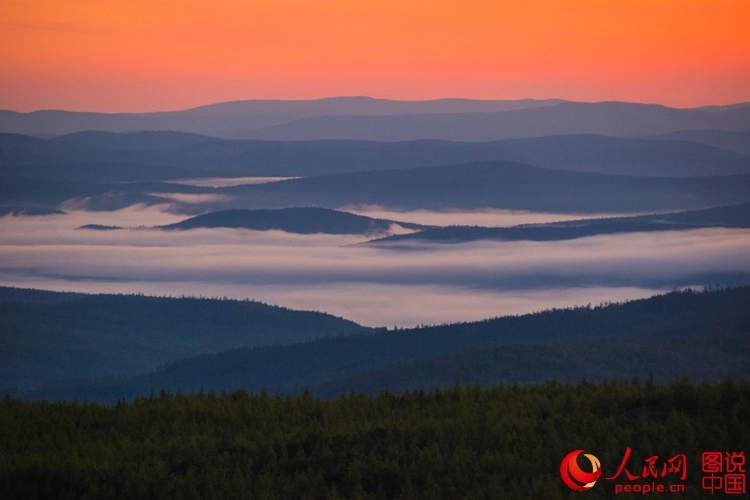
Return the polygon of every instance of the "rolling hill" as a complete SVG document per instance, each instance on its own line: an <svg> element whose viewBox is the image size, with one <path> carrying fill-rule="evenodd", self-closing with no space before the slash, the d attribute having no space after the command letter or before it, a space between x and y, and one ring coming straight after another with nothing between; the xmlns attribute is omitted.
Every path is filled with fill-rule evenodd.
<svg viewBox="0 0 750 500"><path fill-rule="evenodd" d="M47 180L90 182L127 182L225 176L313 176L326 174L423 167L483 161L513 161L551 169L640 176L678 177L750 174L750 156L689 140L619 138L588 134L555 136L485 142L457 142L430 140L390 142L354 141L291 141L223 140L181 133L163 132L145 132L125 134L92 131L77 133L48 140L13 134L0 134L0 174Z"/></svg>
<svg viewBox="0 0 750 500"><path fill-rule="evenodd" d="M750 132L750 105L736 105L715 109L678 109L661 106L618 102L585 103L564 102L556 105L500 112L386 116L324 116L310 117L253 131L249 137L270 140L311 140L340 139L394 141L425 139L439 139L459 141L483 141L567 134L597 134L613 136L637 136L662 134L688 129L717 129Z"/></svg>
<svg viewBox="0 0 750 500"><path fill-rule="evenodd" d="M560 100L537 101L532 99L513 101L489 101L458 99L442 99L430 101L396 101L363 97L336 97L324 99L289 101L272 100L238 101L212 104L182 111L150 113L115 114L56 111L37 111L30 113L19 113L11 111L0 111L0 131L45 136L61 135L88 130L127 132L148 130L179 131L224 138L245 138L256 129L290 122L304 117L334 115L372 115L376 116L414 114L456 113L511 110L559 104Z"/></svg>
<svg viewBox="0 0 750 500"><path fill-rule="evenodd" d="M231 210L215 212L197 216L174 224L158 227L165 230L186 230L200 228L240 228L263 231L272 230L279 230L291 233L306 234L322 233L327 234L360 234L364 235L386 233L396 224L409 229L422 229L424 226L362 216L340 211L313 207L300 207L275 210Z"/></svg>
<svg viewBox="0 0 750 500"><path fill-rule="evenodd" d="M16 176L0 176L0 204L10 206L37 206L41 208L58 209L65 200L76 199L75 205L94 210L112 210L138 203L152 204L168 203L183 213L194 214L231 209L274 209L305 206L335 209L348 206L377 205L397 209L472 209L491 208L565 213L652 212L700 209L750 201L750 175L698 177L648 177L609 175L546 169L512 162L494 161L467 164L334 174L262 184L217 188L200 187L166 182L103 182L32 179ZM177 201L175 194L205 195L199 204Z"/></svg>
<svg viewBox="0 0 750 500"><path fill-rule="evenodd" d="M733 176L690 178L664 178L606 175L545 169L512 162L483 162L459 165L329 175L258 185L247 185L221 189L222 193L234 197L237 208L280 208L288 206L317 206L331 208L361 205L377 205L397 209L465 209L490 208L570 213L637 212L698 209L750 201L750 176Z"/></svg>
<svg viewBox="0 0 750 500"><path fill-rule="evenodd" d="M444 139L464 141L480 141L562 134L590 133L620 136L656 135L688 129L718 129L750 132L750 108L742 104L722 107L681 109L652 105L616 102L584 103L555 100L485 101L450 99L431 101L393 101L363 97L338 97L308 101L244 101L215 104L183 111L140 114L77 113L61 111L38 111L30 113L0 111L0 131L42 136L62 135L87 130L130 132L148 130L177 131L231 139L247 138L281 140L352 139L398 141L416 139Z"/></svg>
<svg viewBox="0 0 750 500"><path fill-rule="evenodd" d="M598 135L584 134L543 137L500 141L491 144L498 148L497 159L513 161L551 169L634 176L677 177L750 174L750 157L715 146L687 140L663 139L665 140L609 137Z"/></svg>
<svg viewBox="0 0 750 500"><path fill-rule="evenodd" d="M659 135L654 138L658 140L679 140L700 143L745 155L750 155L750 132L738 132L723 130L685 130Z"/></svg>
<svg viewBox="0 0 750 500"><path fill-rule="evenodd" d="M274 344L292 344L318 337L364 333L372 330L343 319L319 312L296 311L252 301L218 300L190 298L166 298L139 296L65 294L0 287L0 388L30 389L50 381L74 378L133 375L154 370L161 365L201 354L233 348Z"/></svg>
<svg viewBox="0 0 750 500"><path fill-rule="evenodd" d="M664 330L642 335L635 334L626 338L601 340L591 339L572 343L563 341L526 345L515 345L465 351L433 358L408 362L369 371L340 380L330 381L311 386L309 392L327 399L354 392L374 395L386 389L395 393L451 387L457 384L488 386L499 384L541 384L550 380L568 382L618 380L626 382L636 378L644 379L652 376L657 383L668 383L685 376L696 381L719 381L729 379L744 379L750 375L747 365L750 355L746 321L740 326L716 325L721 328L720 333L698 331L694 328L686 328L684 332Z"/></svg>
<svg viewBox="0 0 750 500"><path fill-rule="evenodd" d="M201 390L230 391L242 388L254 393L264 388L271 392L294 393L308 389L333 397L353 391L377 392L383 389L430 389L463 381L488 385L500 383L538 383L553 378L567 380L645 377L651 372L663 382L684 376L708 380L750 376L750 286L741 288L698 293L691 291L677 292L621 304L548 311L516 317L505 317L476 322L321 339L302 344L231 350L172 363L151 374L127 379L62 383L24 394L30 399L85 399L111 402L160 390L191 392Z"/></svg>

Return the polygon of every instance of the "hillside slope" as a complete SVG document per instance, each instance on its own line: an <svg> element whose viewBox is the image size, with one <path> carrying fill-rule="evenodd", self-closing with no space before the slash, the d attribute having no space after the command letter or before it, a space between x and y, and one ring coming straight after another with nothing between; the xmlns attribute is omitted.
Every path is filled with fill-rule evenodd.
<svg viewBox="0 0 750 500"><path fill-rule="evenodd" d="M86 377L121 376L147 372L167 363L209 352L217 352L232 348L278 344L288 344L330 335L357 334L372 331L353 322L318 312L297 311L250 301L110 295L59 294L52 292L34 292L0 287L0 388L29 389L49 381Z"/></svg>
<svg viewBox="0 0 750 500"><path fill-rule="evenodd" d="M320 394L334 396L354 390L373 392L387 388L431 388L444 383L447 377L487 384L510 382L540 382L551 377L574 380L595 375L597 379L644 377L651 371L662 379L686 376L709 380L727 376L750 377L750 287L704 293L677 292L622 304L549 311L517 317L504 317L478 322L375 333L371 335L329 338L296 345L234 350L173 363L150 375L115 381L96 381L62 384L24 395L32 399L83 399L108 401L148 394L152 389L189 392L203 390L230 391L241 388L255 393L265 387L272 392L301 392L306 389L318 390Z"/></svg>

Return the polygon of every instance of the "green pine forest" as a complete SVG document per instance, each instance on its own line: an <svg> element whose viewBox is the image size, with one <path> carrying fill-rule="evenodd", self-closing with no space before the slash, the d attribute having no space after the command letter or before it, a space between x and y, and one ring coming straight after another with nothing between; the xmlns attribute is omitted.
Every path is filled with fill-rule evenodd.
<svg viewBox="0 0 750 500"><path fill-rule="evenodd" d="M687 469L684 498L706 498L700 486L702 451L750 451L750 382L725 382L696 385L684 379L665 385L635 379L627 382L561 384L553 381L534 386L455 387L427 393L420 391L398 394L383 391L374 397L354 393L326 401L305 394L286 396L236 391L232 393L160 394L107 406L97 404L26 402L8 397L0 401L0 498L109 499L183 498L188 499L513 499L602 498L613 496L614 482L602 479L615 473L628 446L633 450L626 467L638 475L646 458L658 455L660 463L677 454L686 455ZM580 448L600 459L604 473L590 493L570 491L559 478L559 463L566 454ZM663 498L657 492L648 498Z"/></svg>

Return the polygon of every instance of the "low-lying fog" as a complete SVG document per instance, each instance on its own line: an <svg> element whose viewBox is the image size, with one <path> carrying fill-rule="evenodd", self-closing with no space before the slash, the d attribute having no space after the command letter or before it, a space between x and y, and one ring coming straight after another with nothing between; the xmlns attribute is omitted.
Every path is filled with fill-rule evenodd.
<svg viewBox="0 0 750 500"><path fill-rule="evenodd" d="M514 210L489 209L473 211L463 211L457 210L442 212L423 210L401 211L389 210L379 206L359 206L355 207L345 207L341 209L360 215L376 218L427 225L447 226L453 225L497 227L509 227L524 224L538 224L568 220L591 219L609 217L621 217L640 214L636 213L630 214L610 214L606 213L596 214L572 214L544 213Z"/></svg>
<svg viewBox="0 0 750 500"><path fill-rule="evenodd" d="M262 184L298 178L298 177L217 177L213 178L198 178L171 180L170 183L187 185L205 187L229 187L243 185L258 184Z"/></svg>
<svg viewBox="0 0 750 500"><path fill-rule="evenodd" d="M292 308L321 310L371 326L407 326L481 319L500 315L525 313L552 307L592 304L642 297L679 287L750 282L750 230L710 229L600 236L559 242L477 242L450 245L430 244L412 245L409 251L355 246L366 239L360 236L294 235L277 231L262 232L237 229L205 229L186 231L127 229L116 231L77 230L84 223L135 227L169 224L186 218L166 211L164 207L133 207L115 212L73 212L66 215L0 218L0 281L1 285L71 291L248 298ZM435 223L449 224L459 216L469 220L471 213L439 214L423 212ZM485 224L486 213L479 213L471 224Z"/></svg>

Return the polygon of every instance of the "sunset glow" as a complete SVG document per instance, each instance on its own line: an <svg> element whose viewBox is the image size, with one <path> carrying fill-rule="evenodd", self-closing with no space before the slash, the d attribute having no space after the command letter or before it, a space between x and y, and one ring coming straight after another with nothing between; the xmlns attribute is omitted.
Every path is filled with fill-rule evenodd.
<svg viewBox="0 0 750 500"><path fill-rule="evenodd" d="M617 100L660 103L680 107L750 101L750 4L745 0L623 0L619 2L535 0L521 2L396 0L319 1L281 0L150 1L136 0L6 0L0 4L0 109L23 111L46 109L134 112L180 109L221 101L245 99L304 99L340 95L360 95L407 100L458 97L486 99L557 98L584 101Z"/></svg>

